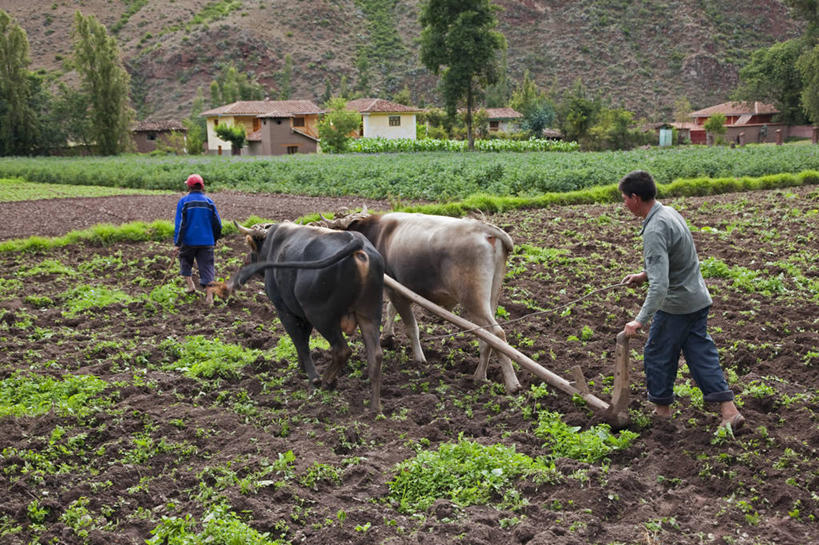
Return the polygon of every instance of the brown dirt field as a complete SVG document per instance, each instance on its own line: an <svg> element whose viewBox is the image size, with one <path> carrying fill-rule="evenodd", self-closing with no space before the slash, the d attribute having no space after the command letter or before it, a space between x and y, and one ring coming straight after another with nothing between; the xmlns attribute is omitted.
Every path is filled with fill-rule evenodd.
<svg viewBox="0 0 819 545"><path fill-rule="evenodd" d="M183 295L168 243L134 243L103 247L82 245L44 251L0 254L0 340L0 381L21 373L95 375L110 383L111 406L84 418L49 412L42 416L0 417L0 543L143 544L162 517L191 515L201 523L205 506L223 500L253 528L289 543L422 544L754 544L799 545L816 543L819 473L817 412L819 348L817 282L817 189L809 188L670 200L694 227L700 259L714 258L779 281L784 291L746 290L728 278L707 278L715 301L709 324L747 423L734 439L714 440L718 414L682 392L671 423L653 422L644 395L640 341L631 341L631 430L641 435L628 450L613 452L604 465L557 458L560 483L516 482L523 501L515 510L483 505L460 508L443 498L421 515L402 514L388 498L395 464L415 455L414 446L432 449L462 437L487 445L501 443L533 458L551 454L535 432L538 410L560 411L568 424L586 429L602 419L559 391L540 398L530 389L541 382L521 369L522 393L505 395L497 366L491 364L489 384L473 384L471 377L478 359L476 344L466 335L436 338L456 331L440 319L418 310L427 364L412 363L401 323L397 328L397 348L384 350L383 417L374 418L365 410L370 388L362 374L363 347L357 334L351 337L350 375L341 377L335 391L311 391L291 360L275 357L273 350L284 333L258 281L209 310L198 295ZM570 367L580 365L594 395L609 399L615 334L638 312L644 291L616 288L565 306L595 289L613 284L640 267L639 223L618 205L588 205L495 214L488 220L511 231L516 243L556 250L540 263L526 263L521 253L511 256L501 304L512 321L539 310L560 309L502 325L511 344L568 380ZM0 204L7 227L0 238L59 235L101 222L171 219L178 195L32 201ZM179 356L168 342L199 334L264 352L236 378L200 381L168 368ZM278 220L361 205L360 200L212 193L224 220L257 216ZM82 283L126 292L136 300L66 315L69 293ZM217 274L227 278L244 258L241 237L229 236L218 243ZM146 294L169 283L177 289L174 310L149 305ZM294 453L293 474L263 471L289 450ZM31 271L51 259L65 264L77 274ZM326 350L312 350L320 373L329 360ZM86 505L87 518L65 516L71 505ZM48 509L41 522L32 518L33 500ZM318 473L323 463L337 469L338 480ZM370 208L387 209L387 203L369 202ZM677 384L691 380L685 369Z"/></svg>

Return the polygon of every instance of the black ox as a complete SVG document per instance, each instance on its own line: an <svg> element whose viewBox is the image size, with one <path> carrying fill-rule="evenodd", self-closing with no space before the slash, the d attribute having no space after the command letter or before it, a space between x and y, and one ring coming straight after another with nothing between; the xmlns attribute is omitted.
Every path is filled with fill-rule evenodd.
<svg viewBox="0 0 819 545"><path fill-rule="evenodd" d="M371 392L370 411L381 412L380 402L382 350L379 344L380 324L382 315L384 260L369 241L360 233L335 231L324 228L285 223L250 229L235 224L244 235L251 251L250 263L238 271L226 285L229 292L241 286L256 273L264 273L266 294L277 309L279 316L297 351L300 366L314 386L334 387L338 375L352 353L341 331L351 334L358 323L366 349ZM309 337L314 327L330 343L331 361L322 378L318 377L309 349Z"/></svg>

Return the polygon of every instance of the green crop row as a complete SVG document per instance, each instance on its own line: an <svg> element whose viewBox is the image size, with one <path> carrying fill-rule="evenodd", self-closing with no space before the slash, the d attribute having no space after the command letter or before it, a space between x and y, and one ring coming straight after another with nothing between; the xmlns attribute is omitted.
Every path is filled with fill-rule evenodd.
<svg viewBox="0 0 819 545"><path fill-rule="evenodd" d="M460 152L468 152L468 143L462 140L426 139L387 139L382 137L353 139L348 144L348 151L358 153L430 152L439 151ZM503 139L485 140L475 140L474 145L476 151L487 152L560 152L579 151L579 145L575 142L565 142L557 140L534 139L516 141Z"/></svg>
<svg viewBox="0 0 819 545"><path fill-rule="evenodd" d="M63 185L44 183L31 183L18 178L12 179L0 178L0 202L7 202L42 199L77 197L95 197L123 195L165 193L160 192L111 187L83 185L67 188Z"/></svg>
<svg viewBox="0 0 819 545"><path fill-rule="evenodd" d="M227 189L251 192L280 193L330 196L355 196L384 199L414 199L449 203L479 193L508 197L531 197L553 192L567 192L615 183L630 170L643 169L652 173L658 183L666 184L680 178L736 178L819 170L819 145L784 146L760 145L733 149L718 147L691 147L668 149L644 149L616 152L453 153L447 152L394 153L388 154L299 155L280 157L163 157L127 156L104 158L10 158L0 160L0 177L17 177L36 182L183 191L185 178L194 171L202 174L209 191Z"/></svg>

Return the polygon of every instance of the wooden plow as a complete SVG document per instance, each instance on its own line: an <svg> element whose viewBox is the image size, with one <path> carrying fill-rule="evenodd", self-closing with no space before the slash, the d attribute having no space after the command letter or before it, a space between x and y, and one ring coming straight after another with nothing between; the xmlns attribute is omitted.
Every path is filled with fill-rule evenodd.
<svg viewBox="0 0 819 545"><path fill-rule="evenodd" d="M384 279L385 286L396 291L424 308L483 340L494 349L504 354L527 370L554 387L568 394L581 396L588 405L600 413L607 422L616 427L626 426L628 419L629 389L628 361L628 339L622 331L616 336L614 382L612 399L609 403L593 395L589 390L580 366L572 367L573 382L568 381L547 369L482 327L452 313L410 290L389 276L385 274Z"/></svg>

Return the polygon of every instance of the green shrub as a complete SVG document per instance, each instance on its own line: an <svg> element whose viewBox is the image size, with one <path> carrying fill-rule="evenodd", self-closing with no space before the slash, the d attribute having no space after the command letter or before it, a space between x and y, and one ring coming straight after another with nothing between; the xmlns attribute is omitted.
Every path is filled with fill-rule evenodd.
<svg viewBox="0 0 819 545"><path fill-rule="evenodd" d="M520 500L513 484L520 478L526 476L545 481L556 481L557 475L553 465L541 463L523 454L516 453L514 448L498 444L486 446L460 437L458 443L444 443L436 451L421 451L413 458L396 465L396 475L388 484L390 488L390 498L398 504L399 512L410 513L425 511L438 499L444 498L461 507L478 504L485 504L496 501L513 507Z"/></svg>
<svg viewBox="0 0 819 545"><path fill-rule="evenodd" d="M0 381L0 417L9 416L37 416L52 410L63 416L84 416L108 404L108 400L100 397L107 386L106 382L93 375L64 375L61 380L33 374L26 375L18 373Z"/></svg>
<svg viewBox="0 0 819 545"><path fill-rule="evenodd" d="M618 436L611 433L611 427L606 424L600 424L589 429L581 432L579 427L568 426L557 412L541 411L538 418L538 425L534 435L545 440L544 447L551 449L551 458L565 457L585 462L593 463L606 459L612 451L628 448L639 435L633 432L626 430L621 431Z"/></svg>

